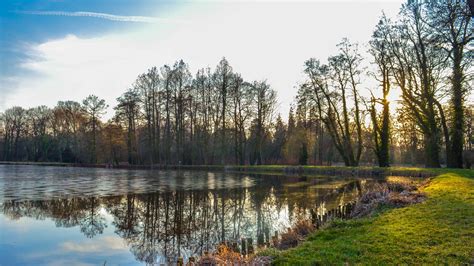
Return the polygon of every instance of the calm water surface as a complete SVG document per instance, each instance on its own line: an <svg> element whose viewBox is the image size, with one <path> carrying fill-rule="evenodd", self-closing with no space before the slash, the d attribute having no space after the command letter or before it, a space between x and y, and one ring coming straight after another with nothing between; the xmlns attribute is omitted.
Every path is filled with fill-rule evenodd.
<svg viewBox="0 0 474 266"><path fill-rule="evenodd" d="M195 171L153 171L27 166L12 166L0 165L0 265L97 265L101 264L113 265L158 264L174 261L181 256L185 258L202 254L206 250L211 250L222 241L238 242L243 238L252 238L256 246L267 243L276 230L281 232L299 219L322 215L351 203L366 189L383 179L329 177L317 178L241 174Z"/></svg>

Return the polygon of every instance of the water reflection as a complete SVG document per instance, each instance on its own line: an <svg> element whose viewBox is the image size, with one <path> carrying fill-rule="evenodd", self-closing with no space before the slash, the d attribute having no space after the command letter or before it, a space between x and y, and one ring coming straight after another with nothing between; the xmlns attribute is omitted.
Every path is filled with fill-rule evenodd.
<svg viewBox="0 0 474 266"><path fill-rule="evenodd" d="M4 223L13 224L21 218L26 217L44 221L49 220L54 221L56 227L81 231L82 237L94 239L104 235L120 236L137 261L150 264L174 261L181 256L185 258L201 254L207 250L211 250L219 243L225 241L239 243L241 238L249 238L261 245L269 242L272 234L276 231L282 231L300 218L323 217L329 212L338 208L344 208L358 197L360 193L375 183L384 181L370 179L316 178L227 174L164 172L152 179L146 171L142 177L135 172L131 172L132 178L119 178L117 173L107 173L117 178L103 176L95 180L97 184L92 189L97 195L91 196L92 191L86 191L82 197L74 193L58 193L62 188L56 184L53 192L24 197L21 189L26 185L14 185L13 179L3 183L4 198L1 204L1 210L8 219L4 219ZM60 183L73 185L80 188L80 182L74 179L63 178ZM97 190L104 179L111 191ZM165 186L154 186L150 184L165 184L166 178L170 182ZM90 190L89 182L92 178L85 178L86 187ZM144 193L130 193L137 187ZM77 235L68 240L79 241L81 237ZM123 182L128 183L128 189L124 190ZM39 195L48 197L44 200L38 199ZM6 244L8 240L0 240ZM134 183L135 179L140 185Z"/></svg>

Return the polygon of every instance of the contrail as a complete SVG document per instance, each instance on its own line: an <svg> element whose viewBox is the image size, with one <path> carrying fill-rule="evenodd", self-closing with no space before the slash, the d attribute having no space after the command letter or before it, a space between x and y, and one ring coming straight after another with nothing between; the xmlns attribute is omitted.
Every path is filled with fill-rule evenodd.
<svg viewBox="0 0 474 266"><path fill-rule="evenodd" d="M130 22L152 23L167 22L171 22L175 23L178 22L182 23L182 21L173 20L162 18L155 17L137 16L125 16L109 14L105 13L89 12L77 11L79 12L55 11L17 11L17 13L24 14L32 15L53 16L58 16L81 17L91 17L109 20L113 21Z"/></svg>

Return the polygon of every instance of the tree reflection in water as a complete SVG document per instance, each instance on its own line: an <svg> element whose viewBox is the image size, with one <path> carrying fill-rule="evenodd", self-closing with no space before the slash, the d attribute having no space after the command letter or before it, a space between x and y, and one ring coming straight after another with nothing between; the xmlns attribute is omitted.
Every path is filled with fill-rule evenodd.
<svg viewBox="0 0 474 266"><path fill-rule="evenodd" d="M40 219L50 218L55 221L57 227L70 227L77 226L86 237L91 238L102 233L105 227L111 226L115 229L115 233L124 239L137 260L148 264L164 262L181 256L185 258L201 254L205 251L214 249L218 243L226 241L239 243L241 238L252 238L254 242L261 245L269 242L273 232L285 229L299 219L321 216L332 210L352 202L369 186L382 180L363 179L319 178L264 176L255 176L256 184L250 187L216 188L211 187L196 189L165 190L151 193L135 194L128 194L120 196L58 198L49 200L7 200L2 203L3 213L12 220L25 216ZM112 221L107 221L106 216L111 217Z"/></svg>

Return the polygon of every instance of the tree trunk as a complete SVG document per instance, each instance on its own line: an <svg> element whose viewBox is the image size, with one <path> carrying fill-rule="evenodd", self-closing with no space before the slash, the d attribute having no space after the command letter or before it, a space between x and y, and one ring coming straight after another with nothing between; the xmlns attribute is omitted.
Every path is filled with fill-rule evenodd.
<svg viewBox="0 0 474 266"><path fill-rule="evenodd" d="M453 62L452 90L452 97L453 119L453 123L451 131L451 139L450 148L446 147L446 151L449 155L448 167L457 168L463 168L463 137L464 115L463 100L462 77L462 72L461 65L462 55L458 49L454 49L453 54L454 59Z"/></svg>
<svg viewBox="0 0 474 266"><path fill-rule="evenodd" d="M383 99L382 125L380 135L380 140L379 159L378 157L380 167L389 167L389 138L390 134L389 129L389 121L390 117L389 110L389 102L385 99Z"/></svg>
<svg viewBox="0 0 474 266"><path fill-rule="evenodd" d="M439 136L435 133L429 134L425 133L424 135L425 149L425 166L431 168L438 168L440 167L439 154L440 149L439 148Z"/></svg>

